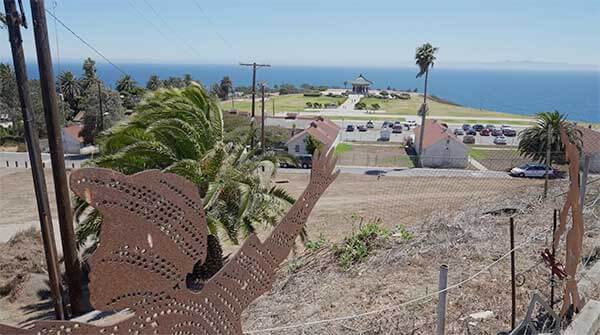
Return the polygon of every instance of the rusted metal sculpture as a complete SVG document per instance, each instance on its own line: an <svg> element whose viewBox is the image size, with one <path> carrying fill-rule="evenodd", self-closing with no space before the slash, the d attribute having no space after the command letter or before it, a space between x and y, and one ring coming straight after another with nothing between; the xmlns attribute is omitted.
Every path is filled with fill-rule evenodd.
<svg viewBox="0 0 600 335"><path fill-rule="evenodd" d="M253 234L245 241L240 249L222 269L204 283L190 285L189 276L195 264L206 259L208 233L203 205L195 185L176 175L149 170L129 177L106 169L84 169L76 171L71 175L71 187L75 193L100 211L104 218L99 245L91 260L90 290L92 305L99 311L133 310L134 316L107 327L67 321L38 321L25 328L16 328L0 325L0 334L242 334L240 314L252 302L271 288L277 268L287 257L303 225L320 197L340 172L334 172L336 162L332 154L315 153L309 185L304 192L266 240L262 242Z"/></svg>
<svg viewBox="0 0 600 335"><path fill-rule="evenodd" d="M580 153L576 145L571 142L565 130L561 125L560 133L561 139L565 147L566 158L569 162L569 189L566 195L566 200L560 215L560 223L554 237L554 247L557 248L560 242L561 237L566 230L569 212L571 210L572 221L572 225L566 236L566 251L565 272L567 276L564 290L563 303L561 314L564 315L568 312L570 305L575 313L581 310L582 304L577 285L576 276L578 265L581 259L584 231L582 205L580 201L580 188L579 181L580 159Z"/></svg>

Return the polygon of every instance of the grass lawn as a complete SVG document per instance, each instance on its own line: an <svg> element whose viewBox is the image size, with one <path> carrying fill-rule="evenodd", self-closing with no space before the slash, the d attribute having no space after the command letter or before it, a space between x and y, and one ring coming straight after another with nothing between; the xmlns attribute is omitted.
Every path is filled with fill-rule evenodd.
<svg viewBox="0 0 600 335"><path fill-rule="evenodd" d="M400 167L409 168L413 167L412 161L402 146L397 144L392 145L372 144L357 144L339 143L336 149L338 157L338 165L359 166L388 167Z"/></svg>
<svg viewBox="0 0 600 335"><path fill-rule="evenodd" d="M527 116L495 112L473 108L451 105L438 102L430 99L428 102L431 116L445 116L468 117L472 117L475 119L479 117L517 118L526 120L531 118ZM410 115L416 115L422 103L422 95L414 96L409 100L391 99L365 98L360 100L369 106L376 103L380 105L382 110L385 110L386 113Z"/></svg>
<svg viewBox="0 0 600 335"><path fill-rule="evenodd" d="M266 101L265 106L266 114L272 115L273 111L273 101L275 101L275 111L278 115L279 113L298 112L303 112L307 102L315 103L317 102L323 105L328 104L335 104L342 103L347 99L344 97L329 97L325 96L317 97L306 97L301 94L289 94L291 95L273 96ZM251 100L245 100L243 101L235 101L235 108L240 111L245 112L251 112ZM232 106L231 100L221 102L221 108L224 110L230 110ZM261 108L261 102L259 97L256 98L256 114L260 114Z"/></svg>
<svg viewBox="0 0 600 335"><path fill-rule="evenodd" d="M506 171L514 167L532 161L529 159L525 158L520 155L517 149L495 149L493 150L480 147L472 147L468 154L473 158L490 170L499 171Z"/></svg>
<svg viewBox="0 0 600 335"><path fill-rule="evenodd" d="M343 143L339 143L336 147L336 151L335 149L336 154L341 155L352 150L352 146L351 144Z"/></svg>

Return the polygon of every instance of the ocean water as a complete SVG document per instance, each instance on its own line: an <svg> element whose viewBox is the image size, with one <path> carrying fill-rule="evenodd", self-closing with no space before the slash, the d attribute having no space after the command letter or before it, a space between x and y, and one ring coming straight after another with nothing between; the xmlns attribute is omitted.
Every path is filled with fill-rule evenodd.
<svg viewBox="0 0 600 335"><path fill-rule="evenodd" d="M564 70L557 71L527 70L446 69L434 67L430 75L429 89L432 94L453 102L466 106L516 114L529 115L544 111L559 110L573 120L593 122L600 122L600 71ZM373 81L376 88L419 89L420 93L423 88L423 79L415 78L416 68L366 68L334 67L282 66L275 66L258 70L257 81L265 81L271 86L284 83L299 85L306 83L314 85L323 85L343 87L345 81L350 81L360 74ZM181 76L188 73L207 86L219 81L223 76L230 76L236 86L249 86L251 82L251 68L232 65L143 64L117 64L126 72L132 75L139 83L144 85L151 74L156 74L163 78L170 76ZM98 63L97 67L100 77L112 87L122 74L107 63ZM64 63L59 66L61 71L70 70L81 75L81 63ZM29 73L31 77L37 77L37 69L34 64L30 64ZM54 70L58 74L58 65Z"/></svg>

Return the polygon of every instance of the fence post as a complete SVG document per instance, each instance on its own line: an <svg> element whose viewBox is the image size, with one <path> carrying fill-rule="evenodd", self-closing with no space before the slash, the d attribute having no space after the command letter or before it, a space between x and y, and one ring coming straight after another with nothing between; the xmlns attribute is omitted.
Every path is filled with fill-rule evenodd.
<svg viewBox="0 0 600 335"><path fill-rule="evenodd" d="M18 161L15 161L15 167L19 168L18 167Z"/></svg>
<svg viewBox="0 0 600 335"><path fill-rule="evenodd" d="M510 248L511 270L511 298L512 302L511 311L511 330L515 329L516 323L516 295L515 262L514 229L514 219L512 216L510 219Z"/></svg>
<svg viewBox="0 0 600 335"><path fill-rule="evenodd" d="M444 335L445 333L446 310L447 290L446 292L447 287L448 265L440 265L439 284L439 298L437 310L437 320L436 335Z"/></svg>

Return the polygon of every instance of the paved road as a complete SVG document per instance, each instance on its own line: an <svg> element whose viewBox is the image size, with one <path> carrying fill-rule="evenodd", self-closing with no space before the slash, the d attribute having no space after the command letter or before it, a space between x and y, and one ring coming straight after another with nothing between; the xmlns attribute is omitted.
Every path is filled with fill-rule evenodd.
<svg viewBox="0 0 600 335"><path fill-rule="evenodd" d="M365 175L381 175L399 177L454 177L477 178L512 179L506 172L494 171L477 171L457 169L431 169L427 168L417 169L400 168L378 167L341 166L338 166L342 173ZM282 168L277 171L285 173L309 173L310 169L296 169Z"/></svg>

